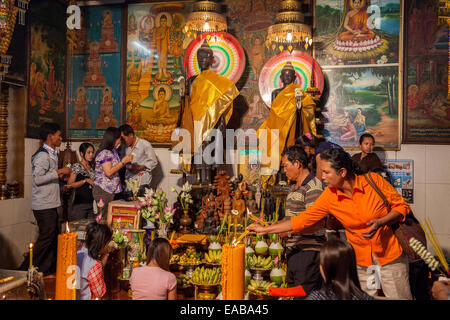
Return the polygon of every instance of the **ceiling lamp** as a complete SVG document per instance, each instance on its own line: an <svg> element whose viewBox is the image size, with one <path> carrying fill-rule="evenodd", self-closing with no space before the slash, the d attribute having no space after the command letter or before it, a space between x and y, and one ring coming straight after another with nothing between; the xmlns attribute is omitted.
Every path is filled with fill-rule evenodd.
<svg viewBox="0 0 450 320"><path fill-rule="evenodd" d="M304 15L301 11L302 5L300 1L294 0L282 0L280 3L278 12L275 19L275 24L268 28L268 35L266 41L266 45L269 49L271 45L273 50L278 46L279 50L282 51L286 48L291 52L297 45L304 43L307 39L311 39L312 35L312 31L311 26L304 24Z"/></svg>
<svg viewBox="0 0 450 320"><path fill-rule="evenodd" d="M18 0L16 7L15 0L1 0L0 3L0 81L3 80L8 71L9 66L12 60L12 56L7 54L13 34L16 22L16 18L19 18L17 22L22 25L25 25L25 13L28 7L29 0Z"/></svg>
<svg viewBox="0 0 450 320"><path fill-rule="evenodd" d="M213 1L198 1L193 4L193 12L188 15L187 21L183 31L187 34L193 33L195 38L197 35L197 33L212 32L226 32L227 28L226 17L220 14L220 5Z"/></svg>

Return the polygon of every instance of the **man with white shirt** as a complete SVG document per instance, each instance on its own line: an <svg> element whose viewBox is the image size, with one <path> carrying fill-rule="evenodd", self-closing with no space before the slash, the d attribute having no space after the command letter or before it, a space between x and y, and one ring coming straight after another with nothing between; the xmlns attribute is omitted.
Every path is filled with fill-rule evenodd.
<svg viewBox="0 0 450 320"><path fill-rule="evenodd" d="M58 156L55 148L60 146L62 141L60 125L53 123L43 123L40 128L40 138L44 143L31 158L32 168L32 192L31 207L39 228L39 234L34 247L34 255L33 264L45 275L56 272L57 239L58 231L58 217L57 208L61 206L59 179L62 179L71 173L71 169L67 167L58 169ZM23 264L27 265L28 261Z"/></svg>
<svg viewBox="0 0 450 320"><path fill-rule="evenodd" d="M158 162L156 155L150 143L144 139L140 138L136 136L132 127L125 123L124 125L120 126L121 136L122 140L127 147L126 154L133 153L134 157L133 161L126 166L125 180L132 178L140 181L140 187L138 195L141 196L145 193L145 188L150 188L150 184L152 179L152 170L157 166Z"/></svg>

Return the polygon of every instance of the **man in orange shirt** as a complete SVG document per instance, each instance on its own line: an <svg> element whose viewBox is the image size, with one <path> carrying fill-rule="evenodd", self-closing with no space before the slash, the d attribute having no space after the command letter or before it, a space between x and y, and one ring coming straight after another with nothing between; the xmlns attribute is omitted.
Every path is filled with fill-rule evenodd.
<svg viewBox="0 0 450 320"><path fill-rule="evenodd" d="M409 268L407 258L389 225L404 220L406 215L410 213L410 209L404 200L387 181L375 173L371 173L373 180L386 197L392 207L389 213L381 198L365 179L363 175L357 175L354 163L348 153L340 149L325 150L320 154L323 182L328 186L314 203L299 216L264 227L257 225L249 226L250 230L259 235L270 233L297 232L305 232L317 222L329 214L331 214L340 221L345 228L348 242L352 245L355 251L358 268L358 275L362 289L371 295L375 295L380 283L386 297L390 299L412 299L408 279ZM375 270L375 284L369 282L374 278L370 276Z"/></svg>

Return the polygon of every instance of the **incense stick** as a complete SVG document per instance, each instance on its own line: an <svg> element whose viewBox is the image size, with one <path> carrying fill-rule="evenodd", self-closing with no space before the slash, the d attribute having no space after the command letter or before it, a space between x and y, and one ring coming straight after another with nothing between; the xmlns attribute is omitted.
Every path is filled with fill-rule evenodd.
<svg viewBox="0 0 450 320"><path fill-rule="evenodd" d="M429 220L429 228L431 232L432 236L436 246L435 251L438 250L440 255L442 259L441 261L446 270L447 268L448 270L448 265L446 261L445 256L438 241L437 240L434 236L435 234L434 230L431 224L431 220ZM426 217L425 222L427 219ZM427 224L428 226L428 223ZM439 255L438 256L439 258Z"/></svg>

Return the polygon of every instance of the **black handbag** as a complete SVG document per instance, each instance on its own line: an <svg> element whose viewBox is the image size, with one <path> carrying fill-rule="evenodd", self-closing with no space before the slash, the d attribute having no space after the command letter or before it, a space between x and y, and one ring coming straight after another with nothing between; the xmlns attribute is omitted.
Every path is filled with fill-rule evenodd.
<svg viewBox="0 0 450 320"><path fill-rule="evenodd" d="M410 259L415 260L421 259L421 257L413 250L409 244L409 238L413 237L420 241L426 248L426 236L419 222L412 213L407 215L404 222L399 222L394 224L390 226L392 228L393 232L405 253ZM373 180L369 173L364 174L364 176L367 181L371 186L379 195L383 201L389 212L391 211L391 206L386 197L383 193L378 187Z"/></svg>

